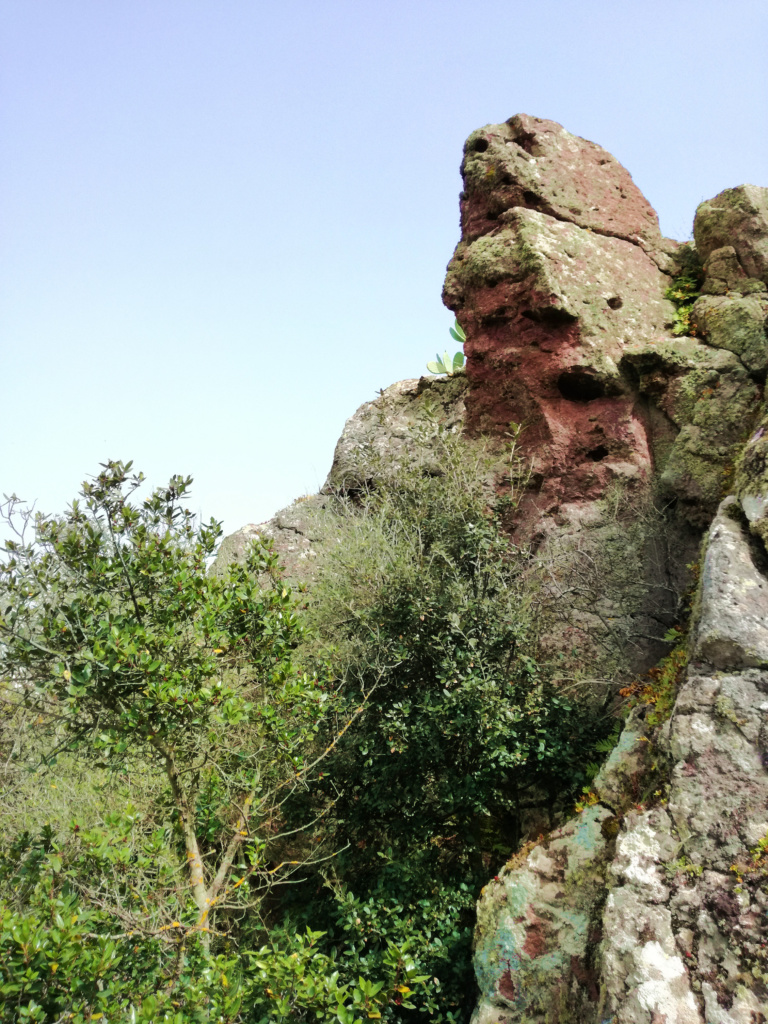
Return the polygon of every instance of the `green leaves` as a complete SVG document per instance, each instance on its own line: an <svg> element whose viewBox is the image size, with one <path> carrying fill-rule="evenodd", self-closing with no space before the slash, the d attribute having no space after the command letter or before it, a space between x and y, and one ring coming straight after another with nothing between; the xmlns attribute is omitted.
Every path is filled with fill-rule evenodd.
<svg viewBox="0 0 768 1024"><path fill-rule="evenodd" d="M694 276L689 271L674 279L673 283L665 292L665 297L673 302L676 308L672 331L675 336L690 335L695 335L697 327L691 319L694 304L699 295L703 274Z"/></svg>
<svg viewBox="0 0 768 1024"><path fill-rule="evenodd" d="M277 559L267 543L256 540L245 565L234 566L223 576L210 576L206 570L221 530L216 522L201 527L180 503L192 481L178 476L140 503L130 501L144 477L130 474L131 463L106 463L95 480L83 486L81 499L63 517L36 517L33 538L14 546L14 559L0 566L0 606L7 605L15 614L0 622L0 668L8 678L25 676L25 700L43 710L55 699L66 711L63 722L73 735L81 735L91 721L114 742L101 752L125 750L118 741L126 738L136 747L157 736L173 736L174 741L196 745L198 731L213 719L232 717L231 701L242 720L243 706L225 677L237 665L248 665L249 676L266 678L288 657L301 635L293 595L282 583Z"/></svg>
<svg viewBox="0 0 768 1024"><path fill-rule="evenodd" d="M460 371L464 365L464 356L463 352L458 352L451 358L446 350L441 358L439 352L436 356L436 360L427 363L427 369L434 374L446 374L451 376ZM452 337L461 344L463 345L466 339L463 330L456 320L454 326L449 329Z"/></svg>
<svg viewBox="0 0 768 1024"><path fill-rule="evenodd" d="M443 374L452 375L459 371L464 365L464 354L458 351L451 360L447 352L445 352L442 357L438 353L435 360L427 363L427 369L434 374Z"/></svg>
<svg viewBox="0 0 768 1024"><path fill-rule="evenodd" d="M456 319L454 326L448 329L451 335L459 344L463 345L466 340L465 332Z"/></svg>

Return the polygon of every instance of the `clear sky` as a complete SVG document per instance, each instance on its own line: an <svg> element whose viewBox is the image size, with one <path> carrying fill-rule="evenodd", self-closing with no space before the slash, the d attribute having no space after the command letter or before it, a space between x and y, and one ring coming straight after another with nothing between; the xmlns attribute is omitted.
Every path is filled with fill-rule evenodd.
<svg viewBox="0 0 768 1024"><path fill-rule="evenodd" d="M472 129L522 112L553 119L616 154L659 213L665 234L687 239L697 203L743 181L768 186L768 3L764 0L158 0L4 0L0 6L0 333L4 432L0 448L0 492L15 492L47 511L62 511L84 478L108 458L132 459L158 485L176 472L195 476L193 509L223 519L226 531L266 518L294 498L322 485L344 420L383 386L425 372L425 362L449 344L451 317L439 301L444 270L458 237L461 144Z"/></svg>

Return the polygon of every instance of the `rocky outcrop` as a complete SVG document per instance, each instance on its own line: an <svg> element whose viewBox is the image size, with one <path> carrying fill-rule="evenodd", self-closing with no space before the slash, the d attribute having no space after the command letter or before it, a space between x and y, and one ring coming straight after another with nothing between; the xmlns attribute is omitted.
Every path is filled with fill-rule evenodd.
<svg viewBox="0 0 768 1024"><path fill-rule="evenodd" d="M476 968L481 994L474 1024L764 1024L768 1018L768 416L763 398L768 362L768 190L749 185L727 190L697 209L693 245L663 239L655 214L624 168L606 151L549 121L519 115L470 135L462 162L461 238L447 271L443 298L466 332L466 376L402 381L365 404L346 423L324 491L295 503L266 524L247 527L223 543L219 562L239 557L254 534L271 536L292 580L310 581L328 546L344 542L333 508L380 481L393 464L415 459L430 474L429 428L439 425L500 456L488 461L488 490L517 492L506 524L528 559L531 587L536 589L543 651L556 657L565 677L589 681L585 694L612 693L671 649L663 634L679 616L700 539L707 536L689 641L666 660L664 695L636 705L577 815L546 836L533 835L484 890L478 909ZM530 470L515 482L502 460L511 433Z"/></svg>
<svg viewBox="0 0 768 1024"><path fill-rule="evenodd" d="M478 913L476 967L482 995L475 1023L644 1024L754 1024L768 1014L768 857L768 770L768 583L735 499L725 501L710 530L702 572L700 610L691 641L692 658L668 723L653 729L635 712L618 746L594 782L592 806L511 863L484 892Z"/></svg>
<svg viewBox="0 0 768 1024"><path fill-rule="evenodd" d="M694 228L694 236L701 258L711 262L716 253L726 249L733 249L738 261L742 283L739 291L752 291L759 283L768 284L768 189L752 185L743 185L725 190L713 199L702 203L698 208Z"/></svg>
<svg viewBox="0 0 768 1024"><path fill-rule="evenodd" d="M346 423L335 449L332 466L323 488L324 493L349 493L371 485L392 466L414 457L416 444L423 449L425 438L419 439L413 429L421 422L430 419L450 431L463 431L465 416L465 401L468 383L464 375L401 381L382 391L379 398L363 404Z"/></svg>
<svg viewBox="0 0 768 1024"><path fill-rule="evenodd" d="M662 239L655 214L620 163L598 146L575 137L555 123L520 115L501 125L490 125L468 137L463 163L462 238L448 267L443 300L457 315L466 334L467 375L472 385L467 400L467 424L470 432L504 433L510 421L526 423L524 444L534 459L539 490L530 503L541 514L553 514L566 503L600 498L617 475L648 479L652 462L645 423L632 388L619 368L627 349L662 344L675 309L663 295L669 281L660 268L671 269L675 244Z"/></svg>
<svg viewBox="0 0 768 1024"><path fill-rule="evenodd" d="M462 374L454 377L429 377L400 381L381 391L378 397L362 405L347 421L336 446L332 466L320 494L304 496L278 512L267 523L247 525L222 541L213 569L220 572L229 562L242 560L251 541L257 536L270 540L280 558L287 579L294 583L311 583L326 551L341 540L342 523L332 514L327 514L330 496L349 495L376 484L377 479L401 460L415 459L417 447L420 457L429 465L428 439L413 429L420 423L431 421L450 431L462 431L464 424L467 379Z"/></svg>
<svg viewBox="0 0 768 1024"><path fill-rule="evenodd" d="M447 270L443 300L455 312L467 335L467 426L470 433L502 434L510 421L526 423L523 443L535 464L537 488L530 491L525 524L530 535L573 505L598 500L618 481L660 479L667 499L675 500L694 527L705 528L731 479L735 446L742 444L755 417L768 360L765 325L768 302L763 288L765 191L748 186L726 192L698 210L695 229L707 261L707 281L693 314L696 341L674 338L675 308L667 296L674 275L701 265L695 250L662 238L654 212L622 166L599 146L571 135L556 123L519 115L500 125L489 125L468 137L463 160L462 237Z"/></svg>

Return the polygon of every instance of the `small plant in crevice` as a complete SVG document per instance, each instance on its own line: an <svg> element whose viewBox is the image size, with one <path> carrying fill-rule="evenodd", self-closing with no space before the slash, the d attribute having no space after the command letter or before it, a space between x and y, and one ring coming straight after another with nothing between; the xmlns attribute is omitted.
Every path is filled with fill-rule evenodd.
<svg viewBox="0 0 768 1024"><path fill-rule="evenodd" d="M678 687L688 663L688 656L683 632L677 632L681 640L668 655L647 672L645 676L620 690L620 695L627 699L629 709L639 705L646 705L650 708L647 718L648 724L652 726L661 724L668 719L672 711Z"/></svg>
<svg viewBox="0 0 768 1024"><path fill-rule="evenodd" d="M702 282L701 274L694 272L692 268L687 270L675 279L665 292L665 298L673 302L676 308L672 329L673 336L696 336L697 326L692 320L692 313L694 304L699 295Z"/></svg>
<svg viewBox="0 0 768 1024"><path fill-rule="evenodd" d="M442 357L436 353L436 360L427 363L427 369L434 374L453 376L463 368L465 359L463 352L458 352L451 358L446 350ZM463 346L466 340L465 333L456 319L453 327L450 328L450 333L454 340Z"/></svg>

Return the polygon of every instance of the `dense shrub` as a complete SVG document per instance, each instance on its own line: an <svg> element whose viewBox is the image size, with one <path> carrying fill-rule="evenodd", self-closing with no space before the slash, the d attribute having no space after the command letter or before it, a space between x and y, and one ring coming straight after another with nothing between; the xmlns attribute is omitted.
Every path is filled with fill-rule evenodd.
<svg viewBox="0 0 768 1024"><path fill-rule="evenodd" d="M0 742L9 765L5 834L0 841L0 1021L286 1022L395 1020L464 1021L475 1001L470 957L474 904L479 888L519 843L526 803L546 804L580 789L603 723L558 689L540 658L528 557L503 530L523 469L512 453L501 503L481 446L471 447L427 418L411 439L421 455L400 466L368 460L375 482L329 502L341 543L327 556L302 614L269 547L258 541L245 563L214 579L205 569L218 533L216 523L199 530L178 504L190 482L176 479L138 506L128 499L139 482L121 463L111 463L66 517L37 522L38 546L25 540L8 545L0 606L4 683ZM36 764L48 776L23 775Z"/></svg>
<svg viewBox="0 0 768 1024"><path fill-rule="evenodd" d="M341 717L352 722L327 759L313 795L320 803L334 801L322 828L342 851L325 872L326 885L297 917L327 931L326 942L374 966L384 935L417 937L415 956L437 983L429 1010L431 1020L461 1019L472 996L470 945L474 898L495 863L503 862L520 841L521 808L533 797L540 802L577 791L586 780L585 761L603 726L550 683L547 668L537 662L536 612L526 582L530 561L505 533L482 451L428 422L421 430L421 458L399 467L381 466L375 484L354 495L340 496L333 513L345 523L336 549L326 560L310 604L311 633L317 638L313 656L334 671L341 696ZM514 501L514 477L522 469L513 458L511 490L504 502L505 515Z"/></svg>

